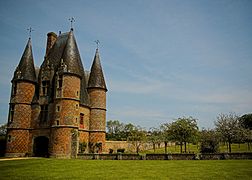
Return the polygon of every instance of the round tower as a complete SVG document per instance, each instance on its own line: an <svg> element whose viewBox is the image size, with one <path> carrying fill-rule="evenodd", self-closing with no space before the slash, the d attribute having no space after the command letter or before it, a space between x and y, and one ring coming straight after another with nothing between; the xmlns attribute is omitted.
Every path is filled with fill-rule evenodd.
<svg viewBox="0 0 252 180"><path fill-rule="evenodd" d="M67 158L76 157L78 149L78 132L80 101L80 96L82 73L82 66L80 57L75 39L72 30L69 33L65 48L62 57L60 64L56 72L55 76L55 80L54 115L54 122L52 122L51 130L50 149L50 157Z"/></svg>
<svg viewBox="0 0 252 180"><path fill-rule="evenodd" d="M98 49L96 49L96 51L93 63L91 69L88 85L88 94L89 92L91 110L90 115L90 126L89 131L90 129L89 142L90 142L89 146L91 152L94 153L101 153L105 147L106 114L106 94L107 90L103 74L102 67L100 61Z"/></svg>
<svg viewBox="0 0 252 180"><path fill-rule="evenodd" d="M14 76L12 80L12 88L9 114L7 130L7 139L6 152L5 156L10 157L24 156L29 154L30 151L29 146L30 142L29 133L31 122L32 111L31 106L35 91L35 86L37 82L36 77L33 58L32 52L31 39L29 39L19 64L14 73Z"/></svg>

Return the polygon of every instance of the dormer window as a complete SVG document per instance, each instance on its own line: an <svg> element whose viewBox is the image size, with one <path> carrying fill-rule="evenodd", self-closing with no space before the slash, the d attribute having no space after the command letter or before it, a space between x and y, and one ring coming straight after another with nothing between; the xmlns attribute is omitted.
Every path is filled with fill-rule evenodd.
<svg viewBox="0 0 252 180"><path fill-rule="evenodd" d="M50 81L46 80L44 81L42 81L42 96L47 96L49 91L49 87Z"/></svg>

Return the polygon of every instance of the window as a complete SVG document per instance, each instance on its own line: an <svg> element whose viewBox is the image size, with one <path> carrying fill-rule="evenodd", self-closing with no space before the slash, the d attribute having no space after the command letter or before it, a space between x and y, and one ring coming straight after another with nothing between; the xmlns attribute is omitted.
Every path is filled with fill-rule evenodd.
<svg viewBox="0 0 252 180"><path fill-rule="evenodd" d="M83 128L84 126L84 114L82 113L80 113L80 127Z"/></svg>
<svg viewBox="0 0 252 180"><path fill-rule="evenodd" d="M76 95L77 93L77 97L79 97L79 92L77 91Z"/></svg>
<svg viewBox="0 0 252 180"><path fill-rule="evenodd" d="M12 92L13 90L12 95L15 96L17 92L17 83L15 82L13 83L13 87Z"/></svg>
<svg viewBox="0 0 252 180"><path fill-rule="evenodd" d="M60 106L58 105L56 109L57 109L57 112L61 111L60 110Z"/></svg>
<svg viewBox="0 0 252 180"><path fill-rule="evenodd" d="M78 104L76 104L76 109L78 109Z"/></svg>
<svg viewBox="0 0 252 180"><path fill-rule="evenodd" d="M57 88L62 88L63 80L63 78L61 74L59 77L58 75L58 79Z"/></svg>
<svg viewBox="0 0 252 180"><path fill-rule="evenodd" d="M10 120L9 118L11 124L12 121L13 123L14 115L14 110L15 106L16 105L12 104L10 106Z"/></svg>
<svg viewBox="0 0 252 180"><path fill-rule="evenodd" d="M56 125L59 125L59 120L57 120L56 123Z"/></svg>
<svg viewBox="0 0 252 180"><path fill-rule="evenodd" d="M42 81L42 94L43 96L47 96L49 91L49 87L50 81Z"/></svg>
<svg viewBox="0 0 252 180"><path fill-rule="evenodd" d="M41 122L46 122L47 121L48 111L48 105L41 105L41 111L40 116L41 114L40 118Z"/></svg>
<svg viewBox="0 0 252 180"><path fill-rule="evenodd" d="M8 139L7 137L9 143L10 141L11 143L11 135L8 135Z"/></svg>

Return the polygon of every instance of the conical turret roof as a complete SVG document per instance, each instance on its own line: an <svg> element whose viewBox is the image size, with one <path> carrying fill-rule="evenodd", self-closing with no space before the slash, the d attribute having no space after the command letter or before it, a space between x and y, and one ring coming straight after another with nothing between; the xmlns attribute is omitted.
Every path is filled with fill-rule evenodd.
<svg viewBox="0 0 252 180"><path fill-rule="evenodd" d="M16 70L14 74L13 81L18 80L24 80L34 82L38 81L36 79L36 75L35 70L33 56L32 51L31 38L29 38L29 39L26 46L20 61L18 66L17 66Z"/></svg>
<svg viewBox="0 0 252 180"><path fill-rule="evenodd" d="M88 85L88 88L101 88L106 90L107 91L106 85L101 64L99 54L98 49L97 47L93 63L91 69Z"/></svg>
<svg viewBox="0 0 252 180"><path fill-rule="evenodd" d="M67 42L66 43L62 57L62 58L67 66L67 72L74 74L75 74L81 77L83 74L83 67L80 56L79 52L74 35L73 36L73 31L72 29L69 33Z"/></svg>

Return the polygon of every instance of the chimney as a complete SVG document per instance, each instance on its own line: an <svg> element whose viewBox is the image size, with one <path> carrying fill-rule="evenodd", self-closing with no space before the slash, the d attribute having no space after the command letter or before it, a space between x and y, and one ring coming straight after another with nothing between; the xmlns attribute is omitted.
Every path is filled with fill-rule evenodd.
<svg viewBox="0 0 252 180"><path fill-rule="evenodd" d="M49 32L47 35L47 42L46 53L46 57L49 51L52 47L56 41L57 39L57 35L53 32Z"/></svg>

